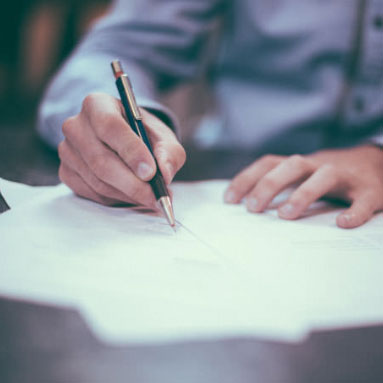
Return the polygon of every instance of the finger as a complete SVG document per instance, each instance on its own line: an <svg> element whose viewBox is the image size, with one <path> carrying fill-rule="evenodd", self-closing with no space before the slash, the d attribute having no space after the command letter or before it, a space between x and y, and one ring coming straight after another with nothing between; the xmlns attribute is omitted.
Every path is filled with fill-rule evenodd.
<svg viewBox="0 0 383 383"><path fill-rule="evenodd" d="M226 203L239 203L242 199L257 183L263 176L276 166L282 161L282 157L269 155L263 157L252 164L239 173L232 181L229 186L224 195L224 199Z"/></svg>
<svg viewBox="0 0 383 383"><path fill-rule="evenodd" d="M295 190L287 201L278 210L279 216L284 219L295 219L301 216L312 203L335 189L341 181L337 174L336 170L330 165L323 165L310 177Z"/></svg>
<svg viewBox="0 0 383 383"><path fill-rule="evenodd" d="M102 196L98 194L87 185L78 174L64 164L61 164L59 170L59 176L61 181L66 184L69 188L73 190L75 194L82 197L99 203L104 205L111 206L116 204L119 202L112 199Z"/></svg>
<svg viewBox="0 0 383 383"><path fill-rule="evenodd" d="M84 113L99 139L117 153L120 158L127 164L137 177L145 181L149 180L154 176L156 169L156 164L149 150L143 142L131 128L124 118L122 112L121 102L110 96L102 94L94 94L89 96L84 100L83 107Z"/></svg>
<svg viewBox="0 0 383 383"><path fill-rule="evenodd" d="M155 198L149 184L138 178L122 160L116 153L102 143L96 136L92 129L81 120L81 127L78 122L65 125L65 135L68 140L81 156L90 169L96 177L120 191L139 204L150 207L155 206Z"/></svg>
<svg viewBox="0 0 383 383"><path fill-rule="evenodd" d="M313 172L314 168L310 161L299 155L294 155L283 161L269 172L262 177L250 193L246 197L246 201L247 209L252 212L260 212L264 211L272 200L283 190L296 182L300 182L307 177Z"/></svg>
<svg viewBox="0 0 383 383"><path fill-rule="evenodd" d="M181 168L184 164L186 160L186 153L173 131L154 115L142 109L142 112L145 126L150 139L157 162L164 177L166 183L170 184L175 175Z"/></svg>
<svg viewBox="0 0 383 383"><path fill-rule="evenodd" d="M337 225L342 228L354 228L360 226L369 220L373 216L374 212L378 210L378 200L369 194L365 194L357 198L355 198L350 208L345 211L339 215L336 220Z"/></svg>
<svg viewBox="0 0 383 383"><path fill-rule="evenodd" d="M127 196L123 193L112 186L106 183L97 177L93 173L77 151L71 145L67 140L65 140L59 144L58 150L59 156L62 162L74 172L78 174L87 185L99 195L118 201L126 202L127 203L137 205L138 203Z"/></svg>

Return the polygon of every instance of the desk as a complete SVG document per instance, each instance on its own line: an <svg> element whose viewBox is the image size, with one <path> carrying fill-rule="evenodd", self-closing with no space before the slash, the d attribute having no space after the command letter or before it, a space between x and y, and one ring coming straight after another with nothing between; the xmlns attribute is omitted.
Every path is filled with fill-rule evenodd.
<svg viewBox="0 0 383 383"><path fill-rule="evenodd" d="M103 344L95 338L81 316L74 310L11 300L2 297L0 301L0 383L13 383L45 382L54 383L96 383L100 382L125 383L284 383L377 383L383 381L383 326L349 329L338 331L313 332L301 343L273 342L258 338L239 338L185 342L177 342L159 345L141 345L129 344L118 346ZM0 127L0 177L36 185L54 184L58 182L57 173L58 162L57 155L42 144L27 125ZM206 152L196 156L193 149L188 149L194 158L180 175L181 179L210 178L214 169L206 167L200 168L204 158L219 159L221 172L215 176L227 176L251 160L250 156L231 153L225 157L223 152ZM195 171L201 169L203 173Z"/></svg>

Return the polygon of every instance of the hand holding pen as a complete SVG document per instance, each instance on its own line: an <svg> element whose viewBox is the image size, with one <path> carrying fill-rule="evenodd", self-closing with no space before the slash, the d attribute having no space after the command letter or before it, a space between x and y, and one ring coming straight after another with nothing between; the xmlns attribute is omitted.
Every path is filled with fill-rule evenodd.
<svg viewBox="0 0 383 383"><path fill-rule="evenodd" d="M166 185L169 185L174 176L181 167L185 161L185 151L178 141L171 129L155 116L144 109L140 109L143 124L152 145L153 154L127 123L123 106L121 101L109 95L101 93L96 93L87 96L84 101L80 113L66 120L63 125L64 140L59 146L59 153L61 161L59 172L61 180L66 184L77 194L85 198L107 205L126 203L153 208L157 206L157 202L149 182L155 175L158 167L161 171Z"/></svg>
<svg viewBox="0 0 383 383"><path fill-rule="evenodd" d="M121 64L118 60L114 60L111 64L116 83L124 109L126 118L131 128L142 141L148 149L153 157L156 165L156 172L152 179L149 182L155 197L159 204L170 226L175 227L175 220L173 208L169 192L161 171L158 166L149 138L144 127L142 114L136 102L131 83L128 77L124 72Z"/></svg>

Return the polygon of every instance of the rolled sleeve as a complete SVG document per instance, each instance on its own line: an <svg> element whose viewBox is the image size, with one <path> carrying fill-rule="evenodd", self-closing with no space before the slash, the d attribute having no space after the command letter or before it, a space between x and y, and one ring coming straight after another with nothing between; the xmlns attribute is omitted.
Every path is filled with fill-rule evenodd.
<svg viewBox="0 0 383 383"><path fill-rule="evenodd" d="M177 2L166 0L121 0L115 2L110 14L99 22L88 34L55 77L47 89L39 109L37 125L38 132L51 146L56 147L63 139L61 128L64 121L69 117L79 113L84 99L89 93L102 92L118 97L118 95L110 65L111 61L117 58L121 61L133 84L138 104L155 114L174 130L178 129L177 119L172 112L161 103L162 92L179 83L197 77L206 66L204 51L208 35L213 29L223 0L184 0Z"/></svg>

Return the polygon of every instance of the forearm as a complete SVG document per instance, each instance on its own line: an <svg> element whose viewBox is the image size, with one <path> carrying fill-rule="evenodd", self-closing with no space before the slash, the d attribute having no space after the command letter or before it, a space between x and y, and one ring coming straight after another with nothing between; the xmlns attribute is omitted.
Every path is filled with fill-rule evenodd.
<svg viewBox="0 0 383 383"><path fill-rule="evenodd" d="M115 2L114 7L108 16L101 21L87 36L51 83L45 94L39 113L38 128L39 132L51 145L56 146L62 139L61 126L64 120L80 111L83 99L90 93L101 92L117 96L110 65L111 60L118 58L122 61L133 84L139 105L153 111L164 111L158 113L159 117L169 116L169 112L159 103L160 94L163 89L197 76L206 64L202 58L207 36L211 31L220 9L221 0L184 0L177 2L166 0L159 2L155 0L121 0ZM167 123L171 123L171 119L165 117Z"/></svg>
<svg viewBox="0 0 383 383"><path fill-rule="evenodd" d="M62 141L63 137L61 127L64 121L69 117L78 114L81 109L82 102L88 94L101 92L109 94L118 98L118 94L110 67L110 63L117 55L101 53L85 54L77 53L70 59L53 80L46 92L39 110L38 121L38 130L42 137L51 145L55 147ZM148 77L136 66L129 64L129 73L135 88L139 90L138 102L140 106L152 110L163 111L164 114L171 115L171 112L156 101L158 98ZM172 126L176 126L175 121Z"/></svg>

